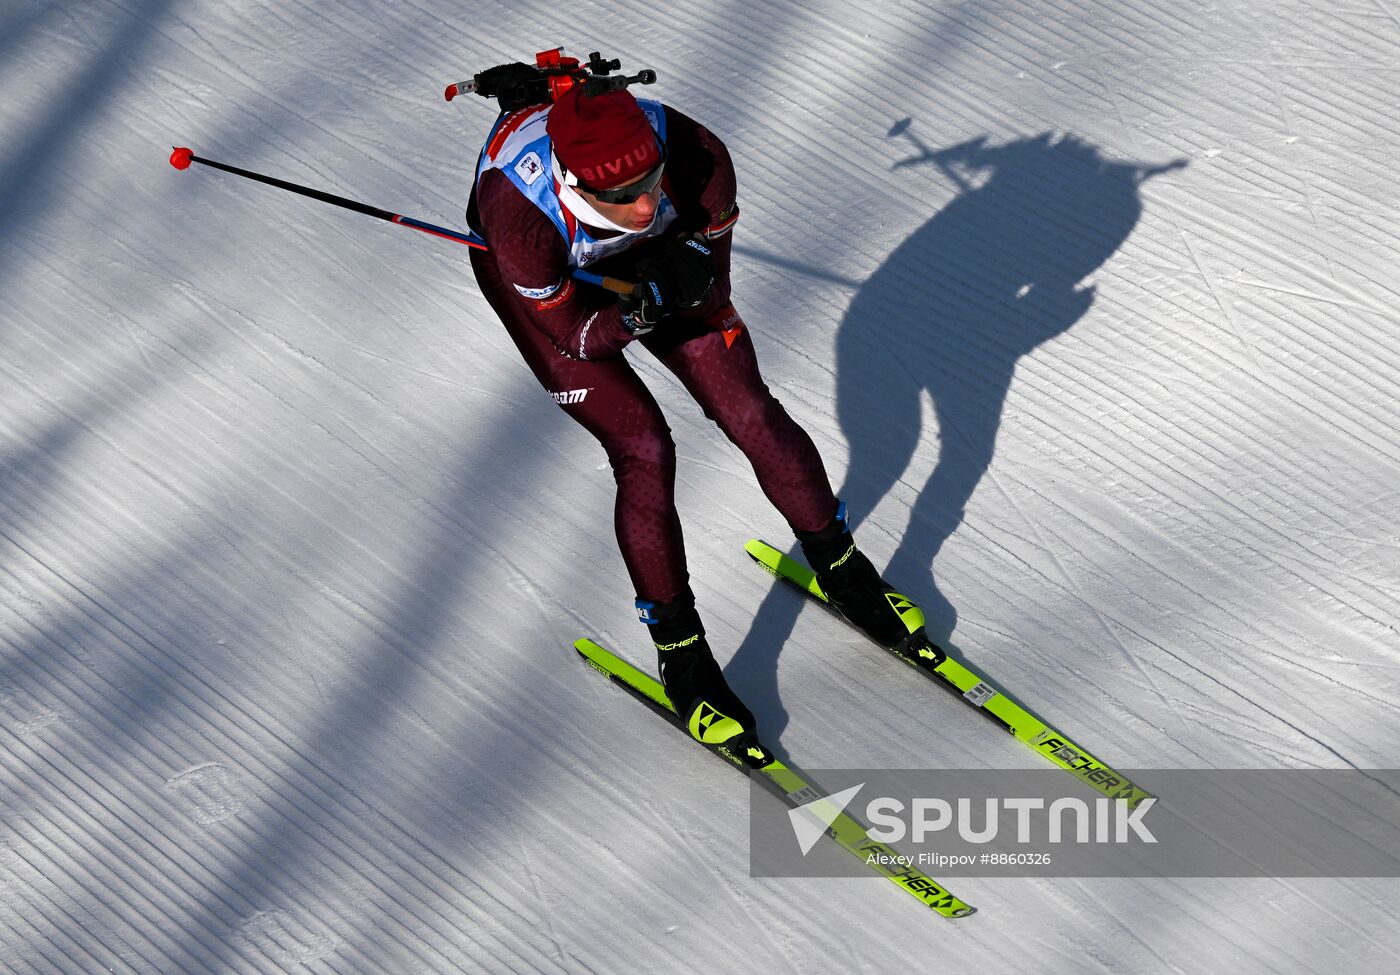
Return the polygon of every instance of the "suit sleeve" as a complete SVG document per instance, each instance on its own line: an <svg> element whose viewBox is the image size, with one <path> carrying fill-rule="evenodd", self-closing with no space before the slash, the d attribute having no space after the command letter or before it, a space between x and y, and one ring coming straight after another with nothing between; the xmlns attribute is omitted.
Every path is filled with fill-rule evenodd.
<svg viewBox="0 0 1400 975"><path fill-rule="evenodd" d="M671 195L678 211L676 226L682 233L703 233L709 241L715 260L715 282L703 305L681 313L680 317L693 320L704 319L725 307L730 300L731 231L738 219L737 180L732 160L724 143L704 126L670 106L666 106L667 118L668 177Z"/></svg>
<svg viewBox="0 0 1400 975"><path fill-rule="evenodd" d="M477 185L477 204L481 224L502 277L514 286L515 296L529 321L564 355L578 359L603 359L617 354L633 337L623 326L620 311L611 296L597 288L579 285L571 276L566 243L552 222L501 173L493 170L483 174Z"/></svg>

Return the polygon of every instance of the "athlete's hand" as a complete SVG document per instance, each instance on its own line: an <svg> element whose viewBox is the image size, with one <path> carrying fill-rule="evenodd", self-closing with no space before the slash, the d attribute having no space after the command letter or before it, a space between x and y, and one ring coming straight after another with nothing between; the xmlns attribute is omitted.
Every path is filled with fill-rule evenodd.
<svg viewBox="0 0 1400 975"><path fill-rule="evenodd" d="M714 259L710 248L701 236L697 235L666 239L660 253L640 260L635 268L641 279L633 294L619 296L619 302L625 324L633 334L644 334L667 316L702 303L714 283Z"/></svg>

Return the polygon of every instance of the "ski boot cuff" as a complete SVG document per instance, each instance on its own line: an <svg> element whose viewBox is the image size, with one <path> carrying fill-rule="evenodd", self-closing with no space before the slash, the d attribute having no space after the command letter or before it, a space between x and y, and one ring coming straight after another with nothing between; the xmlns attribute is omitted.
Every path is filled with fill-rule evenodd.
<svg viewBox="0 0 1400 975"><path fill-rule="evenodd" d="M818 574L819 582L830 572L839 568L856 554L856 547L846 519L846 506L842 501L832 522L816 533L797 533L797 538L808 562Z"/></svg>
<svg viewBox="0 0 1400 975"><path fill-rule="evenodd" d="M838 502L838 508L831 521L823 528L814 532L794 531L795 536L805 550L809 545L819 545L833 543L843 535L848 533L847 511L845 502Z"/></svg>
<svg viewBox="0 0 1400 975"><path fill-rule="evenodd" d="M695 607L695 598L692 590L688 587L679 595L665 604L638 598L636 604L640 620L648 625L653 642L659 649L703 641L705 631Z"/></svg>

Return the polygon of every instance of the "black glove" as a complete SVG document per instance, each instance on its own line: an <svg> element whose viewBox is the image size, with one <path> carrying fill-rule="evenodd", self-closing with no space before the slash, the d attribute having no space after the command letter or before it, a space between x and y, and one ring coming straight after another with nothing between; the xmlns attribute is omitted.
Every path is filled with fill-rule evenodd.
<svg viewBox="0 0 1400 975"><path fill-rule="evenodd" d="M497 98L501 112L506 113L532 104L549 101L547 81L536 67L523 63L517 62L493 67L476 75L474 79L477 93L484 96Z"/></svg>
<svg viewBox="0 0 1400 975"><path fill-rule="evenodd" d="M665 317L678 311L698 306L703 302L714 282L714 259L708 243L699 235L670 238L663 242L661 253L638 260L636 271L640 278L636 292L618 297L625 326L634 334L645 334Z"/></svg>

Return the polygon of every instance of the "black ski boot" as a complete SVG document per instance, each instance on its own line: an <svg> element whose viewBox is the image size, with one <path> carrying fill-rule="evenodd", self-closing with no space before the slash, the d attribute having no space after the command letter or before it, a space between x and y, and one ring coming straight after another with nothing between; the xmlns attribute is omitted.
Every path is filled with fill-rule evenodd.
<svg viewBox="0 0 1400 975"><path fill-rule="evenodd" d="M857 549L847 525L845 502L840 502L835 518L827 527L815 533L798 533L798 540L823 592L831 604L851 623L880 645L910 659L933 661L937 653L924 632L925 618L919 607L884 581L866 556Z"/></svg>
<svg viewBox="0 0 1400 975"><path fill-rule="evenodd" d="M680 596L665 605L637 599L637 607L641 621L648 624L658 655L661 680L667 694L692 737L706 745L737 745L756 744L754 716L729 687L704 636L704 629L694 605L694 596L688 587Z"/></svg>

